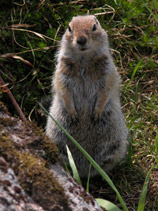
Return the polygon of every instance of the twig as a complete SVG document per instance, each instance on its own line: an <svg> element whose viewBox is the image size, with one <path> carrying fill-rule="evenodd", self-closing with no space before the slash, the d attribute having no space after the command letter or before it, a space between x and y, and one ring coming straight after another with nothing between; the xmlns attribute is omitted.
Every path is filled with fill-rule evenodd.
<svg viewBox="0 0 158 211"><path fill-rule="evenodd" d="M33 31L26 29L20 28L9 26L4 28L14 31L19 31L26 32L34 34L39 37L43 39L44 41L45 39L46 38L55 42L60 42L57 40L55 40L50 37L47 36L34 31Z"/></svg>
<svg viewBox="0 0 158 211"><path fill-rule="evenodd" d="M23 54L28 53L33 51L48 50L55 48L57 47L55 46L51 46L49 47L45 47L33 49L30 49L25 51L14 53L10 53L2 54L1 53L0 58L6 59L10 58L14 58L14 56Z"/></svg>
<svg viewBox="0 0 158 211"><path fill-rule="evenodd" d="M11 92L6 85L4 81L0 75L0 81L3 87L2 89L4 93L5 91L8 95L14 106L18 113L20 117L23 121L27 121L22 111L14 97Z"/></svg>
<svg viewBox="0 0 158 211"><path fill-rule="evenodd" d="M85 4L89 3L85 0L77 0L75 1L71 1L67 3L66 2L64 3L62 2L50 5L52 7L57 6L61 6L69 4L82 4L80 3Z"/></svg>

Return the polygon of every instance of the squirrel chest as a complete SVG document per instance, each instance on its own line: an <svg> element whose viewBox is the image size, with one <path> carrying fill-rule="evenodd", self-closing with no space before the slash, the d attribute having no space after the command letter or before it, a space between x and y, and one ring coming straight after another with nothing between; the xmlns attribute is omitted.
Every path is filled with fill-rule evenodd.
<svg viewBox="0 0 158 211"><path fill-rule="evenodd" d="M107 58L104 54L94 59L88 58L87 60L86 56L82 56L76 62L69 58L63 57L59 65L60 72L59 72L62 76L61 75L61 79L67 88L71 90L75 106L77 110L77 111L81 112L81 116L83 113L89 115L89 113L93 111L92 110L97 99L97 94L100 87L104 88L105 86L106 69L107 63Z"/></svg>

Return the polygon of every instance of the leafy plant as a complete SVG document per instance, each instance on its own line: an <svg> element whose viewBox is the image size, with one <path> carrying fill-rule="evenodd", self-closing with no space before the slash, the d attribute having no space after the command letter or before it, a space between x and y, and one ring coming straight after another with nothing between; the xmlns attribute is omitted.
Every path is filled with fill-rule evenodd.
<svg viewBox="0 0 158 211"><path fill-rule="evenodd" d="M80 179L79 174L74 161L71 153L67 145L66 146L68 157L69 163L72 170L74 179L77 179L75 180L79 183L78 184L82 185L82 183Z"/></svg>
<svg viewBox="0 0 158 211"><path fill-rule="evenodd" d="M108 211L121 211L116 205L111 202L104 199L97 198L96 200L99 205L100 206L104 208Z"/></svg>

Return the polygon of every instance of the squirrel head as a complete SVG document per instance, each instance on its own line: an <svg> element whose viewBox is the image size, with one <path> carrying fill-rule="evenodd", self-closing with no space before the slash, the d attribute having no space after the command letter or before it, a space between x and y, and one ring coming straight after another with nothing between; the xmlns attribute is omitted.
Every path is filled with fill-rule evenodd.
<svg viewBox="0 0 158 211"><path fill-rule="evenodd" d="M82 54L86 53L90 51L96 51L97 49L102 47L107 41L107 34L101 26L99 22L95 16L91 15L86 15L84 16L79 16L73 17L69 24L67 29L64 35L64 43L68 44L67 45L67 48L77 51Z"/></svg>

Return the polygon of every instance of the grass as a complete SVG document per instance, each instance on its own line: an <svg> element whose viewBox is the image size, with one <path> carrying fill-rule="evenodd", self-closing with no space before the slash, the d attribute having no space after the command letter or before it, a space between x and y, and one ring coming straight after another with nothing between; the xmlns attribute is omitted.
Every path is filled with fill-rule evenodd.
<svg viewBox="0 0 158 211"><path fill-rule="evenodd" d="M82 183L80 179L79 174L74 161L71 153L67 145L66 144L67 153L70 166L72 170L73 175L72 173L72 175L74 179L78 182L78 184L82 185Z"/></svg>
<svg viewBox="0 0 158 211"><path fill-rule="evenodd" d="M148 186L150 176L151 172L154 167L154 165L148 172L144 183L141 195L139 200L138 207L137 211L143 211L145 206L146 197Z"/></svg>
<svg viewBox="0 0 158 211"><path fill-rule="evenodd" d="M30 121L34 120L41 124L45 125L41 112L38 108L36 101L40 101L42 97L49 95L51 87L51 76L54 70L54 57L58 41L63 33L71 17L77 14L85 14L89 11L92 14L97 13L99 21L108 33L112 55L117 67L122 80L121 95L121 100L123 112L129 129L131 146L129 155L126 163L121 164L113 173L110 177L119 191L129 210L133 211L137 210L139 200L142 189L147 173L154 164L155 166L151 173L151 180L148 185L148 192L144 210L150 210L158 208L158 195L157 191L158 187L157 177L158 161L158 85L158 42L157 35L158 21L157 22L158 13L157 0L124 1L120 0L110 0L106 1L106 6L104 0L74 3L59 5L58 1L50 2L52 1L44 1L39 4L35 1L30 4L26 2L23 4L8 3L7 1L2 0L0 4L1 9L0 13L1 19L1 38L0 43L1 47L0 66L0 74L8 85L17 101L22 108L25 115ZM106 185L101 183L96 185L96 190L90 188L90 192L97 198L103 198L111 201L116 204L119 204L113 191ZM6 103L11 113L17 116L16 112L13 108L8 98L6 93L0 92L0 99ZM6 53L15 53L13 56ZM90 179L90 184L94 183ZM16 27L12 25L17 23Z"/></svg>

